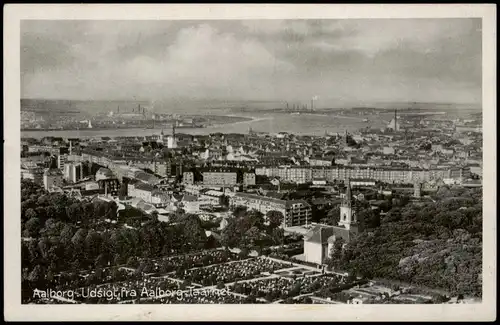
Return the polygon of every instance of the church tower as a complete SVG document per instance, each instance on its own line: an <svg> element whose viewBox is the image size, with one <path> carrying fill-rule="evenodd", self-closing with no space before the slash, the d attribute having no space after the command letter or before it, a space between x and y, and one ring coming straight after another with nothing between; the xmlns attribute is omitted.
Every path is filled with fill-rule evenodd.
<svg viewBox="0 0 500 325"><path fill-rule="evenodd" d="M350 230L352 225L353 227L357 222L355 214L353 213L352 202L352 198L350 185L350 181L348 179L347 184L347 186L344 198L343 198L340 209L340 220L338 225L342 227L342 226L349 230Z"/></svg>
<svg viewBox="0 0 500 325"><path fill-rule="evenodd" d="M175 129L175 123L172 128L172 135L168 137L168 141L167 146L168 148L173 149L177 148L177 143Z"/></svg>
<svg viewBox="0 0 500 325"><path fill-rule="evenodd" d="M162 128L159 138L159 141L157 141L163 143L164 141L164 132Z"/></svg>

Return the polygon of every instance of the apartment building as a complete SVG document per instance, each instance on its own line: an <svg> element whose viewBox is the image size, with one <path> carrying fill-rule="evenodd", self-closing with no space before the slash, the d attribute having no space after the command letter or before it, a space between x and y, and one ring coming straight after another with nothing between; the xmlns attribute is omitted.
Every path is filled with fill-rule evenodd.
<svg viewBox="0 0 500 325"><path fill-rule="evenodd" d="M80 163L77 164L73 163L66 163L64 167L64 178L68 181L74 183L78 182L78 181L84 177L83 174L83 165Z"/></svg>
<svg viewBox="0 0 500 325"><path fill-rule="evenodd" d="M172 165L169 161L163 162L154 162L153 165L153 171L157 174L161 176L166 177L170 176L172 171Z"/></svg>
<svg viewBox="0 0 500 325"><path fill-rule="evenodd" d="M246 186L251 186L256 184L256 177L255 173L244 173L243 176L243 185Z"/></svg>
<svg viewBox="0 0 500 325"><path fill-rule="evenodd" d="M194 183L194 176L193 172L184 172L183 175L182 182L185 184L189 185L193 185Z"/></svg>
<svg viewBox="0 0 500 325"><path fill-rule="evenodd" d="M206 185L218 185L223 186L236 185L237 183L237 173L235 172L215 171L211 171L209 172L204 172L202 173L203 177L203 184Z"/></svg>
<svg viewBox="0 0 500 325"><path fill-rule="evenodd" d="M146 202L148 203L152 203L153 201L153 193L155 189L154 187L148 184L139 182L135 182L137 183L132 183L128 184L128 192L129 196L133 197L140 198Z"/></svg>
<svg viewBox="0 0 500 325"><path fill-rule="evenodd" d="M437 179L449 178L458 179L470 176L470 169L457 167L450 168L428 169L428 170L413 168L393 168L389 167L371 168L358 167L354 168L336 167L311 168L301 167L258 167L255 171L257 175L264 175L270 178L274 177L278 177L283 181L302 183L312 182L313 179L324 179L329 182L337 180L344 181L348 179L372 179L387 183L412 183L417 180L425 181Z"/></svg>
<svg viewBox="0 0 500 325"><path fill-rule="evenodd" d="M230 205L234 207L237 206L245 206L250 210L254 209L264 214L270 211L278 211L282 213L284 217L282 224L282 227L290 227L308 224L311 222L311 207L307 202L300 200L296 200L290 201L277 199L254 194L244 193L235 193L235 195L230 198Z"/></svg>

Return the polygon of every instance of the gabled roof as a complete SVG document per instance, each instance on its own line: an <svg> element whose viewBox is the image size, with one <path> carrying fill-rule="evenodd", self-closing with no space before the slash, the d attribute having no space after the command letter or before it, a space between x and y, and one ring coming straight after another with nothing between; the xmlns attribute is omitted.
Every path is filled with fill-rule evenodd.
<svg viewBox="0 0 500 325"><path fill-rule="evenodd" d="M312 229L304 236L304 240L308 242L317 243L324 245L330 242L334 242L334 236L336 240L337 239L342 239L347 242L349 242L352 236L352 235L356 233L355 231L349 230L343 227L331 226L318 225Z"/></svg>
<svg viewBox="0 0 500 325"><path fill-rule="evenodd" d="M308 242L317 243L323 244L327 242L328 238L333 235L333 227L325 226L316 226L312 229L305 235L304 240Z"/></svg>
<svg viewBox="0 0 500 325"><path fill-rule="evenodd" d="M337 239L341 238L342 239L346 242L349 242L351 238L351 235L354 234L353 232L343 227L334 227L336 226L332 227L333 233Z"/></svg>
<svg viewBox="0 0 500 325"><path fill-rule="evenodd" d="M146 183L137 183L133 186L137 189L145 191L153 192L155 189L154 187Z"/></svg>

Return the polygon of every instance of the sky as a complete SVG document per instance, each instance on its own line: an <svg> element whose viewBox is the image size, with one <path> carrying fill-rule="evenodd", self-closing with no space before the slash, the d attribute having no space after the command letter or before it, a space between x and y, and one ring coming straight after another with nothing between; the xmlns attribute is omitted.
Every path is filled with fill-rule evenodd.
<svg viewBox="0 0 500 325"><path fill-rule="evenodd" d="M481 103L482 54L481 49L481 19L442 19L254 20L160 21L22 21L21 26L21 97L26 98L65 99L98 99L102 100L125 99L157 100L175 98L218 99L273 101L303 101L307 103L313 98L324 105L336 101L400 101Z"/></svg>

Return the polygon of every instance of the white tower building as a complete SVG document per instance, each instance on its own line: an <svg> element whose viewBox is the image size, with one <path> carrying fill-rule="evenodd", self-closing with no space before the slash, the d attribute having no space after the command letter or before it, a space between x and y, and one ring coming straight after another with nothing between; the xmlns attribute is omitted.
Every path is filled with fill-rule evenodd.
<svg viewBox="0 0 500 325"><path fill-rule="evenodd" d="M173 125L172 131L172 135L168 137L167 143L167 147L171 149L173 149L177 148L177 142L175 132L175 125Z"/></svg>
<svg viewBox="0 0 500 325"><path fill-rule="evenodd" d="M350 181L348 181L347 184L347 189L340 208L340 220L338 225L341 226L345 227L346 229L350 230L353 225L357 224L356 216L353 212L352 205L352 198L350 185Z"/></svg>

